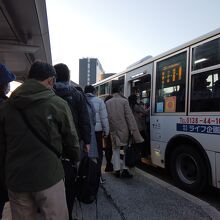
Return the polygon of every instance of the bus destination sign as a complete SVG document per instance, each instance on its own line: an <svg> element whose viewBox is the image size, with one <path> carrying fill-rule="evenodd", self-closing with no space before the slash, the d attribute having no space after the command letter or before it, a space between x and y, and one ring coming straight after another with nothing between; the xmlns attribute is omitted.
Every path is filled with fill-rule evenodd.
<svg viewBox="0 0 220 220"><path fill-rule="evenodd" d="M162 70L161 77L161 81L163 85L169 85L175 83L177 82L175 81L179 81L182 80L183 74L182 67L180 63L176 63L168 66L164 66Z"/></svg>

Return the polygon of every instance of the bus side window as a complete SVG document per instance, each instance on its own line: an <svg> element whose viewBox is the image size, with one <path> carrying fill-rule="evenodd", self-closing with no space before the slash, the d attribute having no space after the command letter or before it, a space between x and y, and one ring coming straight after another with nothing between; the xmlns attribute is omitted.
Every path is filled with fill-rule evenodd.
<svg viewBox="0 0 220 220"><path fill-rule="evenodd" d="M213 70L215 71L210 71L196 74L192 75L191 94L191 99L190 110L193 112L210 112L219 111L220 104L220 80L215 80L218 75L218 70Z"/></svg>
<svg viewBox="0 0 220 220"><path fill-rule="evenodd" d="M207 42L202 43L193 47L192 51L191 82L191 94L190 112L215 112L220 111L220 71L219 67L220 61L220 37Z"/></svg>

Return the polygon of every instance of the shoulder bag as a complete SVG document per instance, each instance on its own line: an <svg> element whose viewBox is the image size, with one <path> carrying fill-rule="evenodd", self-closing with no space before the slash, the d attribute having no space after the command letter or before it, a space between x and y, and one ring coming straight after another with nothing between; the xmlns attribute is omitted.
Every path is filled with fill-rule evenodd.
<svg viewBox="0 0 220 220"><path fill-rule="evenodd" d="M65 181L71 180L75 180L77 175L77 166L71 162L71 160L67 158L64 158L60 152L53 146L42 137L38 132L31 124L28 120L28 119L25 114L21 110L17 109L17 110L20 114L23 120L34 136L44 145L48 148L54 153L56 154L59 159L61 159L65 174Z"/></svg>

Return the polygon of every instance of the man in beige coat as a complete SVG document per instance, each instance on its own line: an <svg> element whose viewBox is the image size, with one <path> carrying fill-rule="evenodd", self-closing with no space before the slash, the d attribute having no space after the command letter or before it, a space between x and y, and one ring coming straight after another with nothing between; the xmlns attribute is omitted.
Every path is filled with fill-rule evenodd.
<svg viewBox="0 0 220 220"><path fill-rule="evenodd" d="M140 134L135 120L131 110L129 106L128 100L121 94L119 86L112 89L113 97L114 98L112 98L106 102L106 104L109 120L110 132L112 140L113 150L113 155L112 160L116 177L128 178L132 178L132 175L128 172L128 168L125 165L125 158L123 158L123 162L121 167L120 154L120 150L121 148L126 149L124 148L128 145L129 135L132 134L135 143L140 143L144 141L144 140Z"/></svg>

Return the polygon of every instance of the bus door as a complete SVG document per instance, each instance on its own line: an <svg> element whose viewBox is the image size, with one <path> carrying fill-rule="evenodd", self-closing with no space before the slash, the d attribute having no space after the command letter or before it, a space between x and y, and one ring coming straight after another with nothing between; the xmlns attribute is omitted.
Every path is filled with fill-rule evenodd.
<svg viewBox="0 0 220 220"><path fill-rule="evenodd" d="M132 95L136 95L138 103L142 104L145 110L149 109L151 101L150 102L151 92L151 75L149 74L138 78L131 81L130 90L131 88L130 94ZM150 144L150 117L145 117L147 116L143 117L143 126L145 129L141 131L140 132L142 136L145 140L144 145L141 150L141 160L143 163L150 164L150 162L149 157L151 153Z"/></svg>
<svg viewBox="0 0 220 220"><path fill-rule="evenodd" d="M134 94L138 97L138 101L143 104L146 109L150 107L150 103L151 85L151 75L149 74L144 76L143 76L137 79L132 80L130 88L131 88L130 94Z"/></svg>

